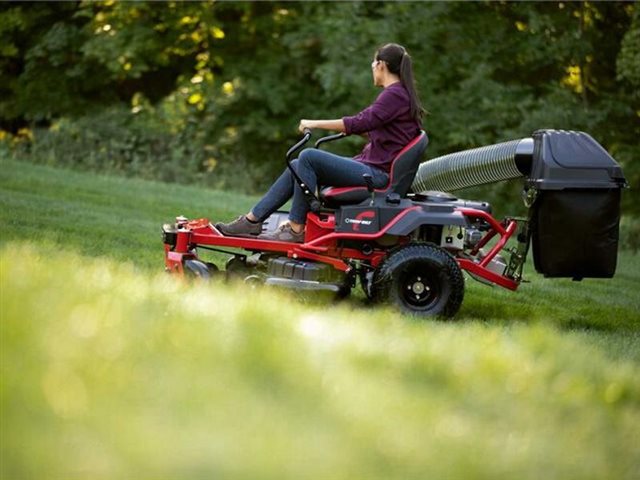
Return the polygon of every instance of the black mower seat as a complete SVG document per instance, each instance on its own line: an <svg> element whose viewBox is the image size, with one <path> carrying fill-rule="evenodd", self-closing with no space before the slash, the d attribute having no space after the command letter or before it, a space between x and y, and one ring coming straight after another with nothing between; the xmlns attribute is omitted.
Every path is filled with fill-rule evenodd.
<svg viewBox="0 0 640 480"><path fill-rule="evenodd" d="M425 132L421 130L421 133L401 150L396 156L392 162L389 177L389 182L385 188L375 190L376 194L386 195L390 193L396 193L401 197L405 197L409 190L413 181L420 163L421 158L428 144L428 138ZM325 187L320 190L320 199L326 206L335 208L341 205L360 203L370 197L369 193L366 186L354 186L352 187Z"/></svg>

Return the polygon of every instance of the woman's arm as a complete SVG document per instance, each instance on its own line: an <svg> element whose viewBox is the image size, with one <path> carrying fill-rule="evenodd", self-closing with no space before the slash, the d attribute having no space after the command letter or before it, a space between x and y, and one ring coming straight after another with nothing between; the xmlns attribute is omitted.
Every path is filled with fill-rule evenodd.
<svg viewBox="0 0 640 480"><path fill-rule="evenodd" d="M345 132L345 128L344 123L342 119L330 120L310 120L304 119L300 121L299 128L301 132L306 128L312 129L317 128L326 130L330 130L342 132Z"/></svg>

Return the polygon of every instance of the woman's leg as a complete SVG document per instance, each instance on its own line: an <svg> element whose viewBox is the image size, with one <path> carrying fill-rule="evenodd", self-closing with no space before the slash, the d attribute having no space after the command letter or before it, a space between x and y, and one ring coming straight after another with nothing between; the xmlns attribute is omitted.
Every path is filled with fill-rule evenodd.
<svg viewBox="0 0 640 480"><path fill-rule="evenodd" d="M316 190L318 184L325 186L364 186L363 174L367 173L372 175L375 187L380 188L386 185L388 181L387 174L350 158L340 156L316 149L304 149L298 159L292 161L291 165L301 179L312 191ZM260 229L251 225L258 225L286 203L293 196L293 204L289 217L294 233L299 232L306 222L306 215L309 207L302 191L295 181L289 169L287 167L279 178L274 183L263 197L251 210L248 215L242 216L228 224L215 224L222 232L229 235L244 234L258 234Z"/></svg>
<svg viewBox="0 0 640 480"><path fill-rule="evenodd" d="M288 167L284 171L281 175L272 185L260 201L251 209L250 214L258 221L262 222L286 203L290 199L293 194L294 184L293 176ZM296 169L299 161L295 159L291 162L292 168Z"/></svg>
<svg viewBox="0 0 640 480"><path fill-rule="evenodd" d="M375 188L383 188L388 183L388 176L380 170L374 169L367 165L347 157L343 157L324 151L316 149L305 149L300 153L296 171L302 181L308 186L311 191L315 191L318 185L342 187L351 186L365 186L366 184L363 178L363 173L372 175ZM294 183L293 190L293 203L289 218L293 224L305 224L309 206L300 187Z"/></svg>
<svg viewBox="0 0 640 480"><path fill-rule="evenodd" d="M290 199L293 193L293 188L294 180L290 171L287 167L279 178L278 178L259 202L251 209L247 215L242 215L230 222L226 223L218 223L215 225L223 234L233 236L259 235L262 231L262 222ZM293 168L297 168L297 159L291 162Z"/></svg>

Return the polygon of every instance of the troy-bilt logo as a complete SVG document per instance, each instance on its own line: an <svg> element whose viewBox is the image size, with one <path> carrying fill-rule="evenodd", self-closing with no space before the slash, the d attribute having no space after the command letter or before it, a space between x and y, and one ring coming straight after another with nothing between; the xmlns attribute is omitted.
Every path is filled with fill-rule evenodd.
<svg viewBox="0 0 640 480"><path fill-rule="evenodd" d="M354 218L345 218L344 222L347 224L353 224L352 231L360 231L360 225L368 226L372 224L372 220L367 220L375 218L375 212L371 210L369 211L364 211L359 214Z"/></svg>

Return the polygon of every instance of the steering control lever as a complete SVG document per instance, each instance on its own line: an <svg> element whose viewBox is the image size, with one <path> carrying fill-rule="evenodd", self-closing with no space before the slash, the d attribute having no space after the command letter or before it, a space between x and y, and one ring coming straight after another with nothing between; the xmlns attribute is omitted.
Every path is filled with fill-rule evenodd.
<svg viewBox="0 0 640 480"><path fill-rule="evenodd" d="M288 163L292 155L296 152L309 141L312 131L308 128L303 129L303 138L299 141L287 151L286 156L287 163Z"/></svg>
<svg viewBox="0 0 640 480"><path fill-rule="evenodd" d="M291 165L291 157L309 141L312 133L308 127L303 130L303 138L288 150L286 154L286 165L292 174L293 178L302 190L306 200L312 212L317 213L321 208L321 201L316 197L315 193L310 190Z"/></svg>
<svg viewBox="0 0 640 480"><path fill-rule="evenodd" d="M324 143L336 140L343 138L347 136L346 133L342 132L340 133L331 135L323 137L317 140L315 144L315 148L319 148L320 145Z"/></svg>

